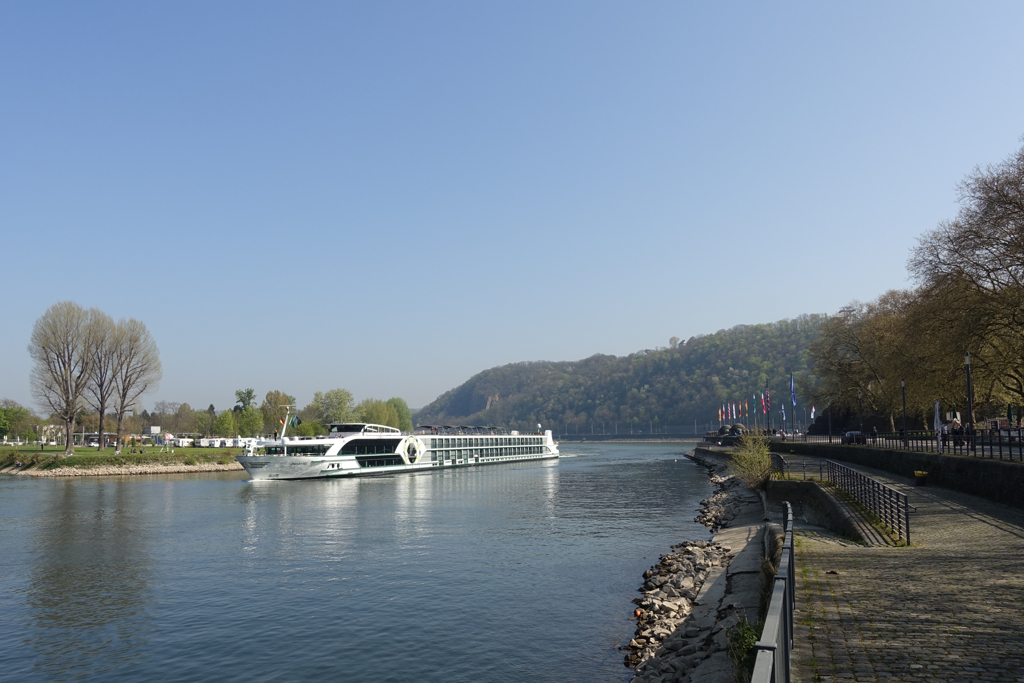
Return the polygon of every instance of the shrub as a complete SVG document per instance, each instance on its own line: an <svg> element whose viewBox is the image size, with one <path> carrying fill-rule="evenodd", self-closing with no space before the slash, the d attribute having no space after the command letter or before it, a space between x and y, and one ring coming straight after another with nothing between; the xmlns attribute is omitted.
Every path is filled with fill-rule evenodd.
<svg viewBox="0 0 1024 683"><path fill-rule="evenodd" d="M185 457L183 461L185 465L195 465L197 464L197 460L194 456L190 455Z"/></svg>
<svg viewBox="0 0 1024 683"><path fill-rule="evenodd" d="M754 647L759 638L763 625L750 623L745 616L740 616L738 623L727 631L728 644L727 653L733 664L734 679L739 683L746 683L750 681L756 659L757 652Z"/></svg>
<svg viewBox="0 0 1024 683"><path fill-rule="evenodd" d="M765 438L744 433L737 441L737 449L732 455L730 467L733 474L746 483L751 490L762 490L766 488L767 482L771 479L772 467L769 441Z"/></svg>

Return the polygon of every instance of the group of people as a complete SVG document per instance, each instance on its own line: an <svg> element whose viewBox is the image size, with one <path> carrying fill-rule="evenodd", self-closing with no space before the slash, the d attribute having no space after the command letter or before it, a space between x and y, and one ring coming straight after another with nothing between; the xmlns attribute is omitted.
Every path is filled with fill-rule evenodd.
<svg viewBox="0 0 1024 683"><path fill-rule="evenodd" d="M966 429L959 420L954 419L952 422L943 422L941 426L940 433L943 441L947 442L951 436L954 447L959 447L965 444L965 436L967 436L970 430Z"/></svg>

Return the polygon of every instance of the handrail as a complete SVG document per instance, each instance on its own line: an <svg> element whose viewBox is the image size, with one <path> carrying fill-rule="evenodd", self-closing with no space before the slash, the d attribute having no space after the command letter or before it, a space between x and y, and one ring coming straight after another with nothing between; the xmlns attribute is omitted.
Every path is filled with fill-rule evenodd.
<svg viewBox="0 0 1024 683"><path fill-rule="evenodd" d="M793 511L789 501L783 503L785 507L785 536L779 568L773 582L772 594L761 636L754 647L757 652L751 683L790 683L793 642L793 626L795 606L795 571L793 533Z"/></svg>
<svg viewBox="0 0 1024 683"><path fill-rule="evenodd" d="M856 445L919 452L934 452L964 456L1024 462L1024 427L996 429L957 429L944 434L933 430L910 430L906 432L867 432L848 437L843 435L801 434L786 436L771 436L772 440L785 442L830 444L835 445Z"/></svg>
<svg viewBox="0 0 1024 683"><path fill-rule="evenodd" d="M894 530L899 538L910 544L910 513L913 507L909 503L907 495L870 477L831 460L826 460L826 476L829 482L848 493L872 512L890 529Z"/></svg>

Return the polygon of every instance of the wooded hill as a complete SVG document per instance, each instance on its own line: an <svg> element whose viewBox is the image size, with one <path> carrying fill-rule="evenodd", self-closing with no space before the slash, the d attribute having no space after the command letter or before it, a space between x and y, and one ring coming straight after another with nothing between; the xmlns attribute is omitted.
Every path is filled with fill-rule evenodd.
<svg viewBox="0 0 1024 683"><path fill-rule="evenodd" d="M756 325L743 325L709 335L695 336L673 348L645 350L622 357L600 354L578 361L516 363L485 370L426 406L414 417L418 425L496 425L520 429L534 428L537 423L558 430L568 428L590 431L592 421L597 429L628 428L629 424L645 429L669 425L693 428L694 420L701 426L717 421L720 404L750 398L768 386L772 392L773 408L789 396L789 373L797 374L798 400L803 400L801 388L814 385L807 351L827 316L805 315L796 319Z"/></svg>

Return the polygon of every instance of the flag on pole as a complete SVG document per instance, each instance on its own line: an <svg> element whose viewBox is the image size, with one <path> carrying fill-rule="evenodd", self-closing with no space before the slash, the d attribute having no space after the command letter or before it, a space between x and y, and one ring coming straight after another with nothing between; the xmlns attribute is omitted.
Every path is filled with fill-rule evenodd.
<svg viewBox="0 0 1024 683"><path fill-rule="evenodd" d="M813 420L815 419L815 407L813 403L812 405L811 411L810 415L812 421Z"/></svg>
<svg viewBox="0 0 1024 683"><path fill-rule="evenodd" d="M786 418L785 411L785 406L783 403L781 406L781 410L783 423L785 422ZM785 425L783 424L783 425L783 428Z"/></svg>
<svg viewBox="0 0 1024 683"><path fill-rule="evenodd" d="M794 376L791 371L791 387L790 385L791 392L791 396L792 404L794 407L797 405L797 401L795 393L795 385Z"/></svg>
<svg viewBox="0 0 1024 683"><path fill-rule="evenodd" d="M770 413L771 406L770 399L770 390L766 387L765 393L766 411Z"/></svg>
<svg viewBox="0 0 1024 683"><path fill-rule="evenodd" d="M280 418L279 421L282 426L286 423L285 422L284 418Z"/></svg>
<svg viewBox="0 0 1024 683"><path fill-rule="evenodd" d="M762 393L761 391L761 402L762 414L766 414L765 396L763 391Z"/></svg>

